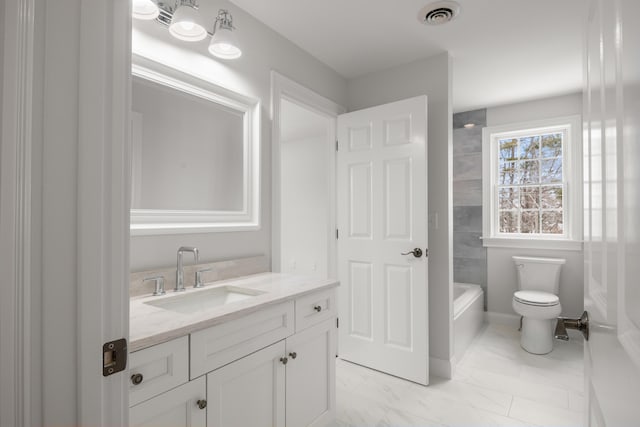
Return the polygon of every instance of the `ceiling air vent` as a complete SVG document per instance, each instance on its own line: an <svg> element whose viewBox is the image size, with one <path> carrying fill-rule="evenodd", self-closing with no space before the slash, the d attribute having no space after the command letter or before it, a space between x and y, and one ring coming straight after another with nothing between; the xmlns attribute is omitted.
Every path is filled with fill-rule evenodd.
<svg viewBox="0 0 640 427"><path fill-rule="evenodd" d="M419 21L427 25L442 25L454 19L459 14L460 6L457 2L445 0L447 1L439 1L429 4L421 9L418 14Z"/></svg>

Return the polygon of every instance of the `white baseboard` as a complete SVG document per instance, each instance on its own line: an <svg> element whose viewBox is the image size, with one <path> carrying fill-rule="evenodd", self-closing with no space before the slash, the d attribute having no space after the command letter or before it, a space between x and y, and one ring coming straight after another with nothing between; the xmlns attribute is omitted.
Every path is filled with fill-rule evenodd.
<svg viewBox="0 0 640 427"><path fill-rule="evenodd" d="M431 357L429 359L429 372L430 376L435 376L446 379L451 379L453 375L453 369L455 362L454 360L448 360Z"/></svg>
<svg viewBox="0 0 640 427"><path fill-rule="evenodd" d="M516 329L520 328L520 316L513 314L502 313L494 312L485 312L485 321L490 324L497 324L512 327Z"/></svg>

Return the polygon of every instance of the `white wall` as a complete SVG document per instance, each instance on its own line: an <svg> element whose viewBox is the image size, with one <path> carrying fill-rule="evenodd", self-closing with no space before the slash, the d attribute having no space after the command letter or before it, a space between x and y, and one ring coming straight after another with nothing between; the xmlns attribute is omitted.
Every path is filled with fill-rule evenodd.
<svg viewBox="0 0 640 427"><path fill-rule="evenodd" d="M158 236L140 236L131 238L131 271L137 271L175 265L176 249L182 245L198 246L203 261L208 261L263 254L269 256L271 251L271 125L269 121L270 87L270 71L275 70L328 98L342 105L347 105L346 81L334 71L232 4L226 1L219 1L214 4L201 4L201 12L214 18L219 8L228 8L234 17L234 23L238 28L237 33L244 55L236 61L217 61L208 54L206 41L190 44L177 41L170 36L166 28L151 22L134 22L133 50L143 51L152 58L160 56L179 69L186 68L197 75L221 86L261 99L262 103L261 226L261 230L250 232L230 232L184 235Z"/></svg>
<svg viewBox="0 0 640 427"><path fill-rule="evenodd" d="M567 262L562 269L559 295L564 316L572 316L581 314L583 305L583 251L536 250L505 248L487 248L487 311L492 312L510 314L515 315L512 306L512 299L513 293L517 288L517 280L515 266L511 259L512 255L522 255L564 258ZM555 97L528 102L495 107L487 109L487 126L494 126L562 116L581 115L582 111L582 93Z"/></svg>
<svg viewBox="0 0 640 427"><path fill-rule="evenodd" d="M429 312L430 332L429 336L430 356L447 362L453 354L450 332L452 327L452 220L451 216L452 192L451 182L452 174L452 110L451 97L452 81L451 77L452 69L450 56L447 52L433 57L349 80L348 85L349 111L351 111L421 95L428 95L428 173L429 235Z"/></svg>
<svg viewBox="0 0 640 427"><path fill-rule="evenodd" d="M282 272L323 277L328 277L328 202L328 182L327 135L322 135L286 142L281 145L282 201L282 227L281 246Z"/></svg>

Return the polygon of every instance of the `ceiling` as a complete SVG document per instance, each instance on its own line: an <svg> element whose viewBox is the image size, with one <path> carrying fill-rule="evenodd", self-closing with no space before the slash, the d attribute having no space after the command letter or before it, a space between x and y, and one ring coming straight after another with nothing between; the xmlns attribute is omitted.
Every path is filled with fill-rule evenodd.
<svg viewBox="0 0 640 427"><path fill-rule="evenodd" d="M230 0L234 3L348 79L404 64L448 51L453 59L453 104L455 112L575 92L582 88L582 27L584 0L457 0L461 7L460 16L444 26L426 26L417 20L418 11L433 0L333 0L311 1L289 0Z"/></svg>

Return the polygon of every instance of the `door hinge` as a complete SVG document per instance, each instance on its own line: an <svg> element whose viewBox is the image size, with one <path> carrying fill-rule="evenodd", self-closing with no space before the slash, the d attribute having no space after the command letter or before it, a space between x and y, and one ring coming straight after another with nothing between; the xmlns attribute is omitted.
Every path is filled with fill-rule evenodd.
<svg viewBox="0 0 640 427"><path fill-rule="evenodd" d="M108 342L103 345L103 376L108 376L122 371L126 368L127 360L127 340L123 338L114 341Z"/></svg>
<svg viewBox="0 0 640 427"><path fill-rule="evenodd" d="M336 328L339 328L339 319L340 318L336 317Z"/></svg>
<svg viewBox="0 0 640 427"><path fill-rule="evenodd" d="M339 239L339 231L340 230L336 229L336 239Z"/></svg>
<svg viewBox="0 0 640 427"><path fill-rule="evenodd" d="M337 140L334 142L336 143L335 148L336 152L339 151L339 141Z"/></svg>

